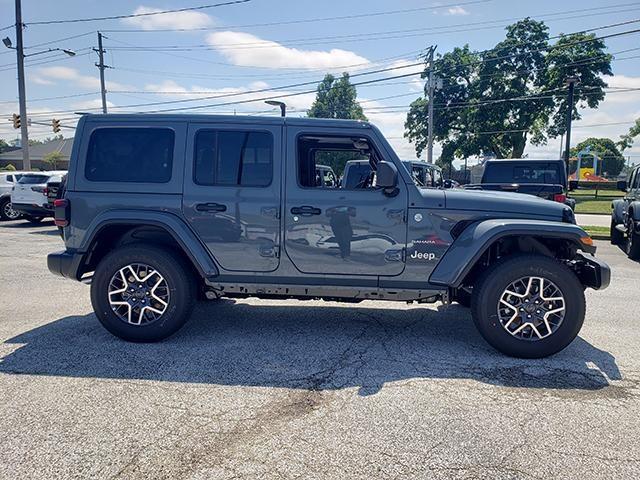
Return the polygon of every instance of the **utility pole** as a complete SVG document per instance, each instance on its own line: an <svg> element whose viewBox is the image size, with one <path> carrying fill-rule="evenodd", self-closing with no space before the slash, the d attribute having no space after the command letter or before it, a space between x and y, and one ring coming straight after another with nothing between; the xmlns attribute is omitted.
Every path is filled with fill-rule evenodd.
<svg viewBox="0 0 640 480"><path fill-rule="evenodd" d="M21 0L15 0L16 32L16 43L17 65L18 81L19 107L21 122L21 146L23 162L22 169L26 171L31 170L29 151L28 126L28 122L26 106L26 91L25 84L24 61L23 27L21 8Z"/></svg>
<svg viewBox="0 0 640 480"><path fill-rule="evenodd" d="M104 74L104 70L109 67L104 64L104 55L105 51L103 47L102 41L103 37L100 31L97 32L98 38L98 48L93 50L97 52L99 56L99 63L94 64L99 68L100 74L101 94L102 110L103 114L107 114L106 91Z"/></svg>
<svg viewBox="0 0 640 480"><path fill-rule="evenodd" d="M434 55L436 46L430 46L428 54L429 63L428 84L427 88L428 92L428 144L427 153L427 162L431 164L433 163L433 133L434 111L434 96L435 86L433 70Z"/></svg>
<svg viewBox="0 0 640 480"><path fill-rule="evenodd" d="M569 89L568 93L566 125L566 140L564 156L566 171L567 169L567 179L569 176L569 165L570 153L571 137L572 115L574 103L574 94L575 84L579 82L579 78L575 77L569 77L566 81ZM578 171L577 178L580 176Z"/></svg>

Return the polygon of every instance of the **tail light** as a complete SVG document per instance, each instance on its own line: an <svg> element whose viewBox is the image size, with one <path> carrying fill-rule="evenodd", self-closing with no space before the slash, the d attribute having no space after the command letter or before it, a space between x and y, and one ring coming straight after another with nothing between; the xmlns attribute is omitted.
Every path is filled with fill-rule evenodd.
<svg viewBox="0 0 640 480"><path fill-rule="evenodd" d="M561 203L565 203L567 198L565 194L555 194L553 198L554 201Z"/></svg>
<svg viewBox="0 0 640 480"><path fill-rule="evenodd" d="M61 227L65 227L69 225L70 202L66 199L56 199L53 204L54 206L54 221L55 225Z"/></svg>

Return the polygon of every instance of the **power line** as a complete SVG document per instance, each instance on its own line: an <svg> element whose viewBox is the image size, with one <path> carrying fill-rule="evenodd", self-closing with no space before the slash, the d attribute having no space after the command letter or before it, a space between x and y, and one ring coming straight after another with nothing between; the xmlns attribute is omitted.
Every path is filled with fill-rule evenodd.
<svg viewBox="0 0 640 480"><path fill-rule="evenodd" d="M459 7L490 2L491 0L473 0L475 1L459 2L442 5L434 5L426 7L420 7L408 9L386 11L358 14L339 16L314 18L293 20L273 22L235 25L220 27L204 27L192 29L181 28L175 29L162 29L152 30L156 32L189 31L216 30L225 29L263 27L268 26L277 26L297 24L322 22L331 21L373 17L409 13L459 6ZM147 30L137 29L117 29L115 30L104 30L104 32L111 32L115 33L122 32L148 32Z"/></svg>
<svg viewBox="0 0 640 480"><path fill-rule="evenodd" d="M110 16L86 18L57 20L38 21L25 23L25 25L39 25L62 24L87 22L98 21L123 19L130 18L144 17L172 13L178 13L188 11L192 11L246 3L252 0L233 0L227 2L190 7L168 10L135 14L131 14Z"/></svg>

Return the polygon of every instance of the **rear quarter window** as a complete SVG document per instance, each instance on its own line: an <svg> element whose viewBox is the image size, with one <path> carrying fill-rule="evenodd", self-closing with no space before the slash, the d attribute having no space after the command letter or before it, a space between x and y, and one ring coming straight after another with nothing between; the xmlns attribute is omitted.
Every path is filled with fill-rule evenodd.
<svg viewBox="0 0 640 480"><path fill-rule="evenodd" d="M113 127L96 129L92 132L89 143L85 166L85 176L87 180L95 182L126 182L149 183L165 183L170 181L172 172L175 137L174 130L167 128L146 128Z"/></svg>

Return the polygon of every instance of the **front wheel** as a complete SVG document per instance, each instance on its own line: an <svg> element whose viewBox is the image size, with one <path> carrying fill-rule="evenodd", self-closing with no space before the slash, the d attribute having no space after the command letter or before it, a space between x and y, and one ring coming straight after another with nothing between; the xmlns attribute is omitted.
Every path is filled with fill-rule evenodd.
<svg viewBox="0 0 640 480"><path fill-rule="evenodd" d="M139 244L118 248L106 256L99 264L94 274L91 286L91 299L94 310L102 325L111 333L125 340L135 342L154 342L162 340L177 332L188 320L196 300L196 282L193 274L183 260L172 252L156 246Z"/></svg>
<svg viewBox="0 0 640 480"><path fill-rule="evenodd" d="M611 244L615 245L619 245L623 243L624 239L624 234L616 228L617 224L613 218L614 217L612 217L610 229L610 240Z"/></svg>
<svg viewBox="0 0 640 480"><path fill-rule="evenodd" d="M585 314L585 301L583 288L575 274L566 266L551 258L538 255L522 254L504 258L485 271L474 288L471 307L474 322L480 333L489 344L506 355L522 358L542 358L559 352L573 341L581 329Z"/></svg>
<svg viewBox="0 0 640 480"><path fill-rule="evenodd" d="M19 219L22 215L17 211L13 209L11 201L7 198L0 203L0 220L15 220Z"/></svg>
<svg viewBox="0 0 640 480"><path fill-rule="evenodd" d="M627 231L626 252L628 257L633 260L637 260L640 259L640 235L636 234L635 221L631 218L629 218L627 226Z"/></svg>

